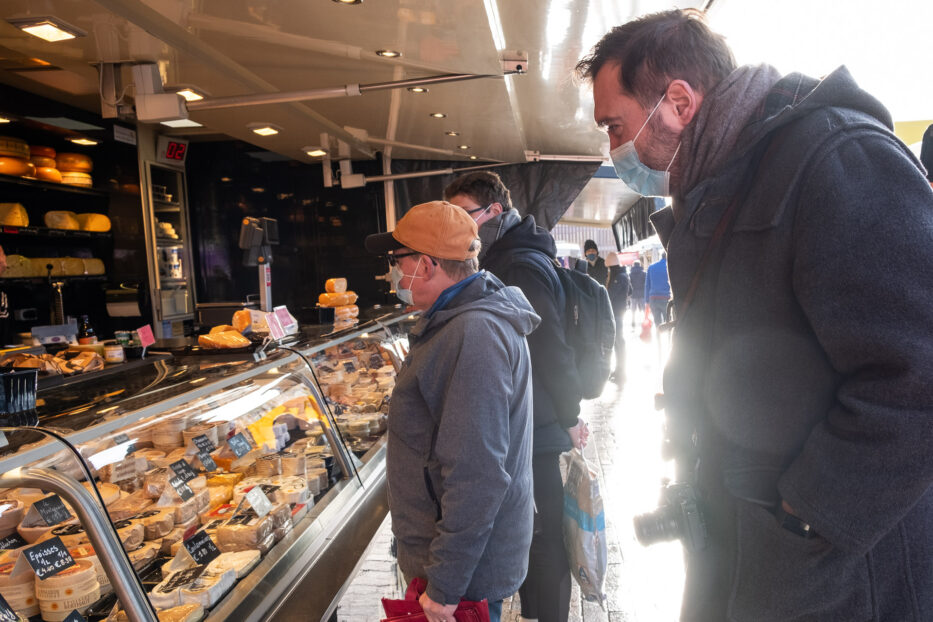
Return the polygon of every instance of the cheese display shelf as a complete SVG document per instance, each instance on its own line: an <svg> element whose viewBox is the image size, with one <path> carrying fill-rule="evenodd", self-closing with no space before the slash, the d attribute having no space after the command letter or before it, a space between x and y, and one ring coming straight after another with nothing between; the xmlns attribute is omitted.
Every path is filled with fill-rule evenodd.
<svg viewBox="0 0 933 622"><path fill-rule="evenodd" d="M181 605L197 614L202 607L208 620L287 619L299 610L303 619L322 619L332 611L368 542L386 514L384 459L385 412L399 360L407 347L407 314L394 314L333 336L320 329L305 332L291 349L273 351L265 360L194 357L155 361L128 374L87 380L79 385L38 391L37 410L40 425L65 437L84 456L124 546L153 605L162 610ZM0 552L0 596L47 620L61 619L52 608L57 594L45 589L49 602L29 601L28 572L9 574L24 548L16 535L32 545L58 536L76 559L93 558L93 573L82 572L80 597L69 600L92 621L116 616L103 567L109 563L106 555L96 555L74 513L49 527L31 508L48 494L37 489L11 488L0 492L0 538L13 549ZM34 430L6 430L0 455L0 473L17 477L50 469L86 481L77 459L61 443ZM211 563L196 565L188 549L198 558L219 554Z"/></svg>
<svg viewBox="0 0 933 622"><path fill-rule="evenodd" d="M64 184L8 175L0 174L0 185L18 186L43 191L66 194L99 197L106 197L110 194L105 190L68 185Z"/></svg>

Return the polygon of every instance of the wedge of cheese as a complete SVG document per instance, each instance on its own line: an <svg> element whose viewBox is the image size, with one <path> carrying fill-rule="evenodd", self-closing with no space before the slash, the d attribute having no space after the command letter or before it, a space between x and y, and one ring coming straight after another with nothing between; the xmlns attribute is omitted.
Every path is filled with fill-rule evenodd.
<svg viewBox="0 0 933 622"><path fill-rule="evenodd" d="M81 230L95 232L106 232L110 231L112 225L110 219L105 215L97 213L84 213L75 215Z"/></svg>
<svg viewBox="0 0 933 622"><path fill-rule="evenodd" d="M0 225L22 227L28 226L29 222L28 214L24 206L20 203L0 203Z"/></svg>
<svg viewBox="0 0 933 622"><path fill-rule="evenodd" d="M138 521L143 525L144 531L144 538L148 541L160 539L169 533L175 526L175 512L174 508L158 508L145 511L135 516L133 519Z"/></svg>
<svg viewBox="0 0 933 622"><path fill-rule="evenodd" d="M80 224L75 213L70 211L54 210L46 213L43 218L46 227L55 229L70 230L80 230Z"/></svg>
<svg viewBox="0 0 933 622"><path fill-rule="evenodd" d="M230 349L247 347L251 344L250 339L243 337L238 331L235 330L206 335L199 335L198 342L201 347L208 349Z"/></svg>

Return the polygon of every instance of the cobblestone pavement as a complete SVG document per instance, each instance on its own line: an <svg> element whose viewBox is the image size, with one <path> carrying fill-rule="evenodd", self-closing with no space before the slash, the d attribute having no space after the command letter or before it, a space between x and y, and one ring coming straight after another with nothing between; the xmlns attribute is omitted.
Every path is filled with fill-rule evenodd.
<svg viewBox="0 0 933 622"><path fill-rule="evenodd" d="M661 418L653 409L654 395L660 388L660 371L666 345L665 338L654 337L650 344L640 341L628 322L623 322L627 345L626 368L627 382L621 388L609 382L601 398L583 402L583 416L588 419L592 433L585 455L599 470L606 516L609 563L605 587L607 598L605 610L595 603L581 601L579 589L574 585L570 622L665 622L677 620L683 581L683 568L679 543L664 543L645 548L636 542L631 517L651 510L656 506L661 477L670 476L670 466L660 460ZM400 598L402 590L397 579L391 549L390 523L387 519L374 540L360 570L342 599L337 611L338 622L372 622L382 619L380 597ZM502 622L518 622L520 607L517 595L504 603Z"/></svg>

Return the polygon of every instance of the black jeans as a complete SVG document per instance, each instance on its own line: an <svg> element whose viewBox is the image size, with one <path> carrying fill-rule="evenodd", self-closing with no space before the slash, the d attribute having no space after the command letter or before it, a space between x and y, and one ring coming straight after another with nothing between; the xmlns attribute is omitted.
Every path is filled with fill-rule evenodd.
<svg viewBox="0 0 933 622"><path fill-rule="evenodd" d="M567 622L571 590L571 579L562 530L563 510L563 490L559 464L559 453L534 454L533 461L534 495L536 510L534 533L530 550L528 575L519 590L521 602L521 616L545 622Z"/></svg>

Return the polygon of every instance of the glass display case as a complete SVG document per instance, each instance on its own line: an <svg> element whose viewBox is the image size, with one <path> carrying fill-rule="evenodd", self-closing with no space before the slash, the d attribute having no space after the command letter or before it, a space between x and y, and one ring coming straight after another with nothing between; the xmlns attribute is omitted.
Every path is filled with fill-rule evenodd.
<svg viewBox="0 0 933 622"><path fill-rule="evenodd" d="M306 334L295 344L274 350L263 360L223 354L157 361L124 377L111 376L39 392L36 409L42 430L5 428L0 458L0 547L0 594L20 613L57 621L76 608L90 620L118 617L113 584L115 561L66 494L63 512L49 519L35 510L48 504L55 487L31 488L22 484L48 478L69 480L99 494L96 511L116 524L116 533L150 602L157 608L204 609L207 620L256 620L290 617L292 608L305 619L321 619L329 615L364 549L386 513L384 464L386 413L398 365L406 353L408 316L396 313L338 335ZM46 579L29 578L18 561L27 547L57 539L69 550L86 577L70 600L42 586ZM66 443L83 456L83 467Z"/></svg>

